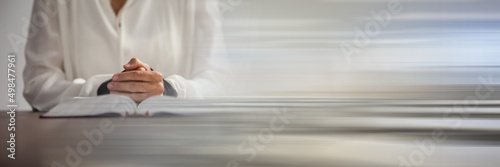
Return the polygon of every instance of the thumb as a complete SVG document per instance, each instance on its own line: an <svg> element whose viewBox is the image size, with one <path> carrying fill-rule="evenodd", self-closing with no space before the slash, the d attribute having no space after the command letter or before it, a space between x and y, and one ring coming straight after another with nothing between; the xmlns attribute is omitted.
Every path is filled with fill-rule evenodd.
<svg viewBox="0 0 500 167"><path fill-rule="evenodd" d="M132 58L127 64L123 65L123 67L126 71L135 70L137 68L138 64L138 59L136 58Z"/></svg>
<svg viewBox="0 0 500 167"><path fill-rule="evenodd" d="M132 58L128 63L123 66L123 67L125 70L126 71L140 70L141 71L148 71L150 69L148 65L142 62L138 59L136 58Z"/></svg>

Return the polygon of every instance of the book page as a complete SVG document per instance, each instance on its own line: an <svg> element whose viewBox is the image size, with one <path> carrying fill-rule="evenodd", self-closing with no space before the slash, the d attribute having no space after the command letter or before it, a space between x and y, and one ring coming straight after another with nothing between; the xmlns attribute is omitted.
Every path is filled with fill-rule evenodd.
<svg viewBox="0 0 500 167"><path fill-rule="evenodd" d="M151 116L170 116L174 115L191 116L197 115L198 116L207 114L242 113L248 112L249 113L256 113L262 110L266 111L270 111L269 108L272 108L276 105L259 102L250 103L244 100L216 99L179 99L171 97L163 96L156 96L147 99L138 106L137 113L146 115Z"/></svg>

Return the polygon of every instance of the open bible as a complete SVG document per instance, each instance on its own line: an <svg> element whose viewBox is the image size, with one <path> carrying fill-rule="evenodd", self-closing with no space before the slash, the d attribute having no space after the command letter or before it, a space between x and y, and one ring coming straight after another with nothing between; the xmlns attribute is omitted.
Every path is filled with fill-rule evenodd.
<svg viewBox="0 0 500 167"><path fill-rule="evenodd" d="M106 96L90 97L77 97L61 103L49 111L41 116L41 118L60 118L83 117L109 117L132 116L160 116L175 115L180 113L185 114L189 114L195 112L203 112L197 108L208 105L205 103L197 103L197 100L188 101L166 96L157 96L149 98L138 104L133 100L127 96L115 95L104 95Z"/></svg>
<svg viewBox="0 0 500 167"><path fill-rule="evenodd" d="M280 109L284 107L316 107L320 106L327 107L332 107L348 105L355 101L349 100L344 100L325 98L233 98L229 99L225 98L195 99L186 100L167 96L159 96L151 97L138 104L128 97L120 95L105 95L94 97L77 97L61 103L46 113L40 116L42 118L68 118L91 117L120 117L124 116L147 117L183 115L195 115L197 116L219 114L238 113L250 113L255 114L261 112L267 113L276 109Z"/></svg>

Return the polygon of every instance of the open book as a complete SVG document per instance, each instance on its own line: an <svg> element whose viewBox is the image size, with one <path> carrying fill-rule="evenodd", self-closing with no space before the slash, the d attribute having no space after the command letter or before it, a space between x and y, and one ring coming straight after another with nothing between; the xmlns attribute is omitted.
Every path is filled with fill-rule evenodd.
<svg viewBox="0 0 500 167"><path fill-rule="evenodd" d="M41 116L41 118L57 118L80 117L109 117L132 116L162 116L191 114L199 112L207 113L211 111L210 104L206 103L201 100L182 100L166 96L157 96L149 98L138 104L130 98L126 96L116 95L105 95L107 96L89 97L77 97L61 103L46 113Z"/></svg>
<svg viewBox="0 0 500 167"><path fill-rule="evenodd" d="M361 107L366 106L380 105L385 103L367 100L338 99L326 98L243 98L221 99L190 99L192 100L179 99L167 96L159 96L151 97L138 104L129 97L120 95L104 95L106 96L88 97L78 97L61 103L46 113L41 116L41 118L62 118L85 117L110 117L133 116L161 116L184 115L206 115L236 113L250 113L255 114L261 112L268 112L274 109L286 107L297 108L333 108L355 106ZM394 102L394 104L387 103L393 105L403 105L408 102Z"/></svg>

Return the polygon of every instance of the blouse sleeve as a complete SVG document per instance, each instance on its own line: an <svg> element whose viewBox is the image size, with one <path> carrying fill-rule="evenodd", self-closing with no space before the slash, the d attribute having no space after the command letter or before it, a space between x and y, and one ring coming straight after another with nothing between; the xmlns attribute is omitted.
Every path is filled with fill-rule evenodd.
<svg viewBox="0 0 500 167"><path fill-rule="evenodd" d="M81 80L68 80L65 76L65 71L63 67L63 57L61 45L61 38L58 14L50 15L44 13L43 5L37 4L45 1L35 1L32 12L30 30L25 50L26 65L23 74L25 85L23 94L25 98L31 105L35 109L43 111L47 111L62 101L68 98L71 98L78 95L82 86L85 81ZM39 18L43 13L43 22L40 22ZM57 2L53 0L55 5Z"/></svg>

